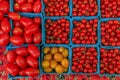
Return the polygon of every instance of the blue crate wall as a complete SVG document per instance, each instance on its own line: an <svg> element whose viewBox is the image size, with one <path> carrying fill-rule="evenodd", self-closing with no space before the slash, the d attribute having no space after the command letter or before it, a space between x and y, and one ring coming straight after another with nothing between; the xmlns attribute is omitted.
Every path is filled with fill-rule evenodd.
<svg viewBox="0 0 120 80"><path fill-rule="evenodd" d="M70 56L74 55L73 54L72 49L77 47L81 47L92 48L90 47L96 48L97 53L98 53L97 57L98 61L97 66L97 71L91 74L99 74L100 72L100 60L99 62L100 58L100 54L99 47L95 45L94 46L86 45L87 46L81 45L72 45L71 48L72 55ZM91 73L87 73L81 72L77 73L73 71L72 70L72 59L70 63L71 63L71 65L70 69L72 74L89 74ZM71 57L71 58L72 58L73 57Z"/></svg>
<svg viewBox="0 0 120 80"><path fill-rule="evenodd" d="M63 45L59 44L61 45L52 44L54 45L46 45L42 46L41 51L41 55L40 60L41 58L40 62L41 61L40 63L42 63L42 62L44 58L44 52L43 51L45 47L51 47L49 48L56 47L63 47L68 49L69 53L68 58L70 62L69 65L72 65L71 64L71 58L72 54L71 56L72 52L71 54L71 48L69 46ZM41 76L43 74L58 74L54 71L53 71L50 73L48 73L44 72L42 66L40 65ZM70 74L70 66L68 67L68 71L63 73L64 74Z"/></svg>
<svg viewBox="0 0 120 80"><path fill-rule="evenodd" d="M73 16L72 14L72 17L93 17L100 16L100 0L95 0L97 1L98 11L97 15L93 16ZM72 12L73 5L74 4L69 5L72 6L71 9ZM71 4L73 0L70 0Z"/></svg>
<svg viewBox="0 0 120 80"><path fill-rule="evenodd" d="M21 78L29 78L29 76L18 76L20 75L16 76L11 76L9 73L8 78L12 79ZM8 46L7 51L17 49L15 48L24 47L29 47L26 45L22 46L19 46L9 47ZM38 59L39 65L39 67L38 67L40 71L40 56ZM37 46L40 51L41 46ZM40 76L40 75L41 74L37 75ZM42 72L40 72L40 73L41 73Z"/></svg>
<svg viewBox="0 0 120 80"><path fill-rule="evenodd" d="M106 22L110 20L116 20L120 21L120 18L104 18L100 20L100 30L99 28L100 36L99 40L100 42L100 46L104 48L119 48L120 46L106 46L102 45L101 38L102 40L101 31L101 22Z"/></svg>
<svg viewBox="0 0 120 80"><path fill-rule="evenodd" d="M43 24L42 22L43 28L43 33L44 31L43 36L43 42L46 46L47 45L46 40L46 30L45 26L46 22L47 19L51 19L51 20L55 21L59 19L64 18L68 20L69 20L70 24L70 30L71 28L72 23L71 25L71 19L68 17L47 17L43 19ZM70 45L70 37L71 31L69 34L69 44L62 44L65 45ZM54 44L56 44L55 42ZM49 45L49 44L48 43L48 45Z"/></svg>
<svg viewBox="0 0 120 80"><path fill-rule="evenodd" d="M68 15L68 16L49 16L51 17L66 17L70 16L68 17L72 16L72 0L69 0L69 7L70 11ZM45 2L44 4L44 0L41 0L43 5L42 8L43 6L42 12L43 10L43 16L46 17L50 17L48 16L46 16L45 11L44 11L46 7Z"/></svg>
<svg viewBox="0 0 120 80"><path fill-rule="evenodd" d="M41 18L41 28L40 26L42 33L42 42L39 44L34 44L37 45L42 45L43 43L43 28L42 24L43 18L41 14L33 14L29 13L31 14L24 13L20 13L21 16L24 17L32 18L39 17ZM11 23L12 27L11 34L12 36L12 31L14 27L13 22L12 20ZM23 43L23 47L25 45L29 45L25 43L24 45ZM15 46L12 44L10 44L10 46ZM30 43L33 44L35 43Z"/></svg>
<svg viewBox="0 0 120 80"><path fill-rule="evenodd" d="M11 12L15 12L14 8L15 0L10 0L10 8L11 6L10 10ZM20 12L18 13L30 14L43 14L41 13L43 10L43 3L42 5L42 9L40 13L28 12ZM41 0L39 1L43 2Z"/></svg>
<svg viewBox="0 0 120 80"><path fill-rule="evenodd" d="M72 38L71 40L71 44L74 45L86 45L84 46L89 45L87 46L91 45L89 46L95 46L99 45L99 36L100 38L99 33L100 35L99 30L100 26L98 17L97 16L95 17L86 17L88 18L84 17L76 17L72 18L72 31L74 27L73 21L78 20L76 21L81 21L83 19L89 20L98 19L98 21L97 34L98 39L96 43L97 44L76 44L72 42ZM72 33L72 32L71 31L71 33Z"/></svg>
<svg viewBox="0 0 120 80"><path fill-rule="evenodd" d="M106 73L102 74L98 73L102 76L120 76L120 74L112 74ZM115 48L117 47L100 47L100 49L103 48L108 50L115 49L117 49ZM117 48L118 49L120 50L120 46L118 47ZM99 61L100 61L100 60L99 59Z"/></svg>

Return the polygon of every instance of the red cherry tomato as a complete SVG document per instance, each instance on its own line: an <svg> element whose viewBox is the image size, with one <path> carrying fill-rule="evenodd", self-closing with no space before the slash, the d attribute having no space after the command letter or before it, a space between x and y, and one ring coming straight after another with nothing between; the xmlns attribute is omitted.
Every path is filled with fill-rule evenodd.
<svg viewBox="0 0 120 80"><path fill-rule="evenodd" d="M14 6L14 10L18 12L20 11L20 5L17 3L15 3Z"/></svg>
<svg viewBox="0 0 120 80"><path fill-rule="evenodd" d="M40 13L42 9L42 2L41 4L40 0L36 0L38 1L34 2L33 7L33 11L36 13Z"/></svg>
<svg viewBox="0 0 120 80"><path fill-rule="evenodd" d="M26 68L25 70L25 74L28 76L34 77L38 76L40 72L39 69L31 68Z"/></svg>
<svg viewBox="0 0 120 80"><path fill-rule="evenodd" d="M32 12L32 4L30 3L26 3L22 5L20 9L22 12Z"/></svg>
<svg viewBox="0 0 120 80"><path fill-rule="evenodd" d="M15 27L13 30L13 35L22 35L24 31L23 30L21 27Z"/></svg>
<svg viewBox="0 0 120 80"><path fill-rule="evenodd" d="M4 12L4 14L8 13L9 11L9 5L8 1L1 1L0 4L0 11Z"/></svg>
<svg viewBox="0 0 120 80"><path fill-rule="evenodd" d="M36 24L40 25L41 23L41 19L38 17L36 17L33 19Z"/></svg>
<svg viewBox="0 0 120 80"><path fill-rule="evenodd" d="M14 21L14 27L21 27L21 25L20 21Z"/></svg>
<svg viewBox="0 0 120 80"><path fill-rule="evenodd" d="M25 0L15 0L15 2L21 5L25 3L27 1Z"/></svg>
<svg viewBox="0 0 120 80"><path fill-rule="evenodd" d="M25 17L21 17L20 22L24 27L28 27L33 23L32 19Z"/></svg>
<svg viewBox="0 0 120 80"><path fill-rule="evenodd" d="M26 59L25 58L21 56L17 56L16 61L17 65L21 68L23 69L26 68L27 64Z"/></svg>
<svg viewBox="0 0 120 80"><path fill-rule="evenodd" d="M16 57L16 53L12 50L10 51L8 51L6 57L7 55L7 58L8 62L13 63L15 62Z"/></svg>
<svg viewBox="0 0 120 80"><path fill-rule="evenodd" d="M32 67L35 68L39 67L38 66L38 60L32 56L28 56L27 59L27 64Z"/></svg>
<svg viewBox="0 0 120 80"><path fill-rule="evenodd" d="M1 28L5 33L9 33L11 28L10 25L10 23L8 19L6 18L4 18L1 23Z"/></svg>
<svg viewBox="0 0 120 80"><path fill-rule="evenodd" d="M20 36L15 35L10 37L10 41L13 45L18 46L22 45L24 43L24 39Z"/></svg>
<svg viewBox="0 0 120 80"><path fill-rule="evenodd" d="M32 43L33 42L33 38L32 35L30 35L24 34L24 38L26 43Z"/></svg>
<svg viewBox="0 0 120 80"><path fill-rule="evenodd" d="M18 75L19 71L19 67L15 64L11 63L8 63L6 66L6 70L13 76L14 76Z"/></svg>
<svg viewBox="0 0 120 80"><path fill-rule="evenodd" d="M9 18L15 21L21 20L20 19L21 16L17 13L15 12L9 12L8 15Z"/></svg>
<svg viewBox="0 0 120 80"><path fill-rule="evenodd" d="M37 32L39 33L34 34L33 39L34 43L37 44L41 43L42 39L42 36L41 32Z"/></svg>
<svg viewBox="0 0 120 80"><path fill-rule="evenodd" d="M16 52L17 55L23 56L27 56L28 52L27 48L25 47L19 47L21 48L16 48L15 52Z"/></svg>
<svg viewBox="0 0 120 80"><path fill-rule="evenodd" d="M9 37L10 39L9 34L5 34L7 33L0 35L0 46L7 46L7 45L9 42Z"/></svg>
<svg viewBox="0 0 120 80"><path fill-rule="evenodd" d="M30 44L32 45L28 45L28 51L33 57L38 58L40 56L40 52L38 48L39 47L35 47L37 46Z"/></svg>
<svg viewBox="0 0 120 80"><path fill-rule="evenodd" d="M0 12L0 21L3 20L4 16L4 14L1 10Z"/></svg>
<svg viewBox="0 0 120 80"><path fill-rule="evenodd" d="M33 3L35 1L33 0L27 0L28 3Z"/></svg>
<svg viewBox="0 0 120 80"><path fill-rule="evenodd" d="M25 29L25 34L30 35L32 35L38 32L39 30L39 26L35 24L31 24L28 28Z"/></svg>

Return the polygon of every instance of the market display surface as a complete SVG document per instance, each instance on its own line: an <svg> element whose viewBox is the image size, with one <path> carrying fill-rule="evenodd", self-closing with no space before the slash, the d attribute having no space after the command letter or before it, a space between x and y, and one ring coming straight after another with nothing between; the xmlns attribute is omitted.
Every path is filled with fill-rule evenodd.
<svg viewBox="0 0 120 80"><path fill-rule="evenodd" d="M113 79L120 80L118 75L120 74L120 60L119 62L120 56L120 18L119 20L120 14L120 0L0 0L0 58L0 80L6 80L7 78L12 79L22 78L23 80L26 78L33 80L40 80L39 76L44 80L53 80L60 79L72 80L75 78L79 80L90 80L88 79L95 80L106 80ZM106 77L111 76L113 77Z"/></svg>

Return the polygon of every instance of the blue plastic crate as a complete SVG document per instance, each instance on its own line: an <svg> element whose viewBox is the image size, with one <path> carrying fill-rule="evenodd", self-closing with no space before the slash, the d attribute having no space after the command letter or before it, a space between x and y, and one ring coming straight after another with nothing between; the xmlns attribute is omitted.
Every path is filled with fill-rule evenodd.
<svg viewBox="0 0 120 80"><path fill-rule="evenodd" d="M71 19L68 17L47 17L43 19L43 24L42 22L43 28L43 33L44 31L43 36L43 44L47 45L46 40L46 30L45 26L46 22L47 19L51 19L51 20L55 21L59 19L64 18L68 20L70 24L70 32L71 30L71 24L72 26ZM71 31L69 34L69 44L62 44L65 45L70 45L71 41L70 39L71 37ZM55 42L54 44L56 44Z"/></svg>
<svg viewBox="0 0 120 80"><path fill-rule="evenodd" d="M72 0L69 0L69 4L68 2L70 11L68 15L69 16L59 16L62 17L66 17L70 16L68 17L72 16ZM41 0L42 2L43 7L42 5L43 9L42 10L44 18L45 17L50 17L48 16L46 16L45 11L44 11L46 6L44 2L44 0ZM52 17L60 17L58 16L50 16Z"/></svg>
<svg viewBox="0 0 120 80"><path fill-rule="evenodd" d="M40 57L41 61L40 59L41 63L40 61L41 64L44 58L44 56L43 49L46 47L51 47L49 48L54 47L63 47L68 49L69 53L68 58L70 63L68 64L71 65L71 57L72 59L71 55L72 57L71 53L72 55L70 47L65 45L44 45L43 47L42 45L41 52L41 59ZM58 74L54 71L50 73L48 73L44 72L42 66L40 64L40 68L41 74ZM65 74L70 74L70 67L69 65L68 70L66 73L62 73Z"/></svg>
<svg viewBox="0 0 120 80"><path fill-rule="evenodd" d="M97 34L98 39L96 43L97 44L76 44L72 42L72 37L71 40L71 44L74 45L87 45L94 46L99 45L99 39L100 35L98 34L100 34L99 29L100 29L100 25L99 20L97 16L93 16L95 17L76 17L72 18L72 26L71 24L72 28L71 32L72 34L72 31L74 27L73 21L81 21L83 19L89 20L98 19L98 21ZM71 35L71 36L72 36L73 35Z"/></svg>
<svg viewBox="0 0 120 80"><path fill-rule="evenodd" d="M73 16L72 13L71 11L71 15L73 17L96 17L101 15L100 8L100 0L95 0L97 1L98 11L97 15L93 16ZM72 12L73 4L70 5L71 9ZM72 2L72 0L70 0L71 4Z"/></svg>
<svg viewBox="0 0 120 80"><path fill-rule="evenodd" d="M30 14L24 13L20 13L21 16L24 17L32 18L39 17L41 18L41 26L40 26L42 33L43 34L43 27L42 25L43 21L42 23L43 19L43 18L41 14L36 14L28 13ZM14 28L13 22L14 21L10 20L12 28L11 33L11 37L12 35L12 31ZM42 44L43 40L43 35L42 36L42 42L39 44L34 44L36 45L42 45L43 43ZM10 43L10 46L16 46L14 45ZM29 45L25 43L24 45L23 43L23 47L25 45ZM31 43L33 44L35 43Z"/></svg>
<svg viewBox="0 0 120 80"><path fill-rule="evenodd" d="M120 18L104 18L99 21L100 25L99 31L100 35L99 39L100 45L101 47L106 48L119 48L120 46L106 46L102 45L101 38L102 40L101 31L101 22L106 22L110 20L116 20L120 21Z"/></svg>
<svg viewBox="0 0 120 80"><path fill-rule="evenodd" d="M97 71L91 74L98 74L100 73L100 52L99 47L94 45L95 46L85 45L87 46L81 45L72 45L71 50L74 49L72 48L81 47L92 48L90 47L96 48L97 53L98 53L97 57L98 61L97 66ZM72 75L73 74L89 74L91 73L85 73L81 72L77 73L73 71L72 70L72 69L71 70ZM71 68L72 68L72 60L71 60L70 64L71 62ZM71 51L71 52L72 52L73 51ZM73 53L72 54L73 56ZM71 56L71 58L72 58L72 57Z"/></svg>
<svg viewBox="0 0 120 80"><path fill-rule="evenodd" d="M110 74L108 73L100 74L100 72L98 73L102 76L106 75L107 76L120 76L120 74ZM119 49L120 51L120 45L119 47L116 48L116 47L100 47L99 51L101 48L103 48L108 50L115 49ZM99 61L100 63L100 59L99 57ZM99 67L99 69L100 69L100 68Z"/></svg>
<svg viewBox="0 0 120 80"><path fill-rule="evenodd" d="M29 76L18 76L20 75L16 76L11 76L9 73L8 77L11 79L20 78L29 78ZM29 47L26 45L22 46L18 46L10 47L7 48L8 52L9 50L13 50L20 47ZM40 57L38 59L39 65L39 67L38 67L40 71ZM37 46L39 49L40 51L41 46ZM40 76L40 75L41 74L37 75ZM40 72L40 73L41 73L42 72Z"/></svg>

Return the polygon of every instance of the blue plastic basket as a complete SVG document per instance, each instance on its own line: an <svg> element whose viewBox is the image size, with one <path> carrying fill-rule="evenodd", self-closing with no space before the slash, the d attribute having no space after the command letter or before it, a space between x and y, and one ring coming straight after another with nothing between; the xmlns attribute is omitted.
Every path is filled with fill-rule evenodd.
<svg viewBox="0 0 120 80"><path fill-rule="evenodd" d="M43 36L43 44L47 45L46 40L46 31L45 24L47 19L51 19L51 20L55 21L59 19L64 18L68 20L70 24L71 25L71 19L68 17L45 17L47 18L43 19L43 33L44 31ZM71 35L70 37L71 33L69 33L69 44L62 44L65 45L70 45L70 39ZM71 26L70 27L71 30ZM55 42L54 44L56 44Z"/></svg>
<svg viewBox="0 0 120 80"><path fill-rule="evenodd" d="M98 46L94 45L95 46L85 45L87 46L81 45L72 45L71 50L74 48L78 47L82 47L91 48L91 47L96 48L97 53L98 53L97 57L98 61L97 66L97 71L91 74L98 74L100 73L100 51ZM71 72L73 74L89 74L91 73L82 73L84 72L77 73L73 72L71 68ZM71 61L70 64L71 62L71 66L72 68L72 59ZM73 53L72 54L73 56ZM72 58L72 57L71 56L71 58Z"/></svg>
<svg viewBox="0 0 120 80"><path fill-rule="evenodd" d="M19 78L29 78L29 76L11 76L9 73L8 77L12 79ZM22 46L18 46L8 47L7 50L10 51L8 50L13 50L20 47L29 47L26 45ZM40 71L40 56L38 59L39 63L39 67L38 67ZM39 51L41 47L39 46L37 46L39 49ZM37 75L40 76L40 75L41 74Z"/></svg>
<svg viewBox="0 0 120 80"><path fill-rule="evenodd" d="M68 65L72 64L71 63L71 57L72 59L71 55L72 57L71 53L72 55L70 47L65 45L44 45L43 47L42 45L41 52L41 61L40 59L41 63L40 61L41 64L44 58L43 48L44 49L46 47L51 47L49 48L54 47L63 47L67 49L68 49L69 53L68 57L70 64ZM40 64L40 68L41 74L58 74L54 71L50 73L48 73L44 72L42 66ZM70 66L68 67L68 71L65 73L62 74L70 74L70 69L71 71Z"/></svg>
<svg viewBox="0 0 120 80"><path fill-rule="evenodd" d="M99 32L100 32L100 37L99 37L99 40L100 40L100 46L104 48L119 48L120 46L104 46L104 45L103 46L101 41L102 38L101 38L102 36L101 36L101 28L99 28ZM105 18L100 20L100 23L102 22L106 22L110 20L117 20L120 21L120 18ZM100 27L102 27L100 26ZM101 24L100 24L101 25Z"/></svg>
<svg viewBox="0 0 120 80"><path fill-rule="evenodd" d="M98 73L102 76L106 75L107 76L120 76L120 74L110 74L108 73L100 74L100 72ZM102 48L109 50L112 49L116 49L116 48L116 47L101 47L99 50ZM120 49L120 46L118 47L117 48L118 49ZM100 59L99 57L99 61L100 62ZM99 65L101 64L99 63ZM99 69L100 69L100 68L99 67Z"/></svg>
<svg viewBox="0 0 120 80"><path fill-rule="evenodd" d="M100 27L99 23L100 25L98 17L96 16L92 17L82 17L82 18L80 17L76 17L72 18L72 26L71 24L72 28L71 32L72 34L72 31L74 27L73 21L76 21L74 20L79 21L81 21L79 20L85 19L89 20L98 19L98 21L97 34L98 39L96 43L97 44L76 44L72 42L72 38L71 40L71 44L74 45L93 45L91 46L99 45L99 40L100 34L99 36L100 33L99 31ZM71 35L71 36L72 36L73 35Z"/></svg>
<svg viewBox="0 0 120 80"><path fill-rule="evenodd" d="M31 18L40 17L41 19L41 21L43 21L43 18L41 14L36 14L28 13L30 14L24 13L20 13L21 16ZM13 21L11 19L11 23L12 29L14 28ZM43 26L42 25L40 26L42 33L43 34ZM42 42L39 44L35 44L38 45L42 45L43 40L43 36L42 37ZM16 45L10 44L10 46L14 46ZM23 46L25 45L29 45L27 44L23 44ZM12 32L11 30L11 34L12 36ZM33 42L32 44L34 44ZM41 22L41 23L42 23L43 22Z"/></svg>

